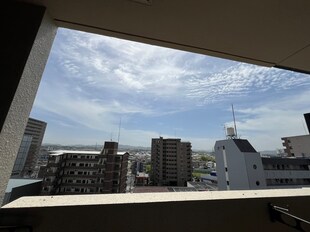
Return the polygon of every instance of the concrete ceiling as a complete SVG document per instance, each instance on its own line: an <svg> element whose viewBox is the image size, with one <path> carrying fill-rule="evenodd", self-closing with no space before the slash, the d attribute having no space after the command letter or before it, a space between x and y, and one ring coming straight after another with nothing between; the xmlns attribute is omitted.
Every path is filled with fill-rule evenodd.
<svg viewBox="0 0 310 232"><path fill-rule="evenodd" d="M288 0L257 0L253 1L243 0L228 1L216 0L97 0L25 0L24 1L46 6L48 12L58 26L90 32L162 46L184 50L224 58L272 67L278 67L302 72L310 73L310 0L298 0L294 1Z"/></svg>

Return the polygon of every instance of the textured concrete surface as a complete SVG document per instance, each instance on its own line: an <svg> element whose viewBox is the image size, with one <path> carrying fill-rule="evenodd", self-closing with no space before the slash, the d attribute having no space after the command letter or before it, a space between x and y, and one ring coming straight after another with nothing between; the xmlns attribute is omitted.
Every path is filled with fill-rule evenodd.
<svg viewBox="0 0 310 232"><path fill-rule="evenodd" d="M198 192L190 192L176 193L172 192L158 193L148 193L126 194L121 194L79 195L38 196L34 197L23 197L2 207L4 208L50 207L56 206L70 206L93 205L124 204L141 203L170 202L214 200L243 199L259 198L282 197L292 197L305 196L310 197L310 188L301 188L299 189L253 190L231 191L220 191Z"/></svg>
<svg viewBox="0 0 310 232"><path fill-rule="evenodd" d="M310 189L283 190L224 191L179 193L155 193L123 194L45 197L24 197L13 202L0 209L0 225L30 226L32 231L57 232L76 231L74 232L97 231L131 231L140 232L176 231L180 232L199 231L258 231L287 232L296 230L286 225L272 221L269 209L269 203L282 207L289 207L289 212L304 219L309 220L310 214L308 207L310 203ZM310 231L310 226L302 222L303 231ZM294 220L284 217L284 221L294 226Z"/></svg>
<svg viewBox="0 0 310 232"><path fill-rule="evenodd" d="M13 100L2 129L0 136L0 193L0 202L2 202L7 184L9 179L21 141L26 124L35 98L36 94L49 54L57 29L54 23L46 13L45 14L28 58L21 78Z"/></svg>

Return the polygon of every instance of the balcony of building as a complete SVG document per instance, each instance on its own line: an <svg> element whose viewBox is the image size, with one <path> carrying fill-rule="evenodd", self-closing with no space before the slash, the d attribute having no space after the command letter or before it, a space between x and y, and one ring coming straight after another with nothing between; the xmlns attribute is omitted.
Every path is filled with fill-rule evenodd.
<svg viewBox="0 0 310 232"><path fill-rule="evenodd" d="M297 231L301 229L309 231L310 225L287 215L281 214L284 224L277 219L276 213L270 208L270 204L280 207L289 208L289 213L300 218L309 220L310 216L309 210L305 210L305 206L310 205L310 189L299 189L244 191L223 191L175 193L152 193L120 194L88 195L29 197L23 197L1 208L0 213L0 228L4 231L4 227L24 229L23 231L77 231L151 231L238 231Z"/></svg>
<svg viewBox="0 0 310 232"><path fill-rule="evenodd" d="M1 100L0 136L1 168L0 188L2 196L14 163L12 154L16 154L48 56L58 26L112 36L157 45L272 67L276 67L310 73L309 29L310 11L309 1L238 1L228 1L224 4L220 1L153 1L149 0L115 1L83 1L27 0L17 2L27 2L38 5L18 4L6 6L10 1L5 1L2 17L5 25L2 29L4 39L3 48L3 80L4 96ZM306 223L288 216L282 218L287 225L280 223L276 213L270 208L270 204L289 209L290 214L309 220L310 190L303 189L218 192L129 194L71 196L33 197L20 198L0 209L0 229L6 231L22 228L26 231L176 231L290 231L301 228L306 231L310 230Z"/></svg>

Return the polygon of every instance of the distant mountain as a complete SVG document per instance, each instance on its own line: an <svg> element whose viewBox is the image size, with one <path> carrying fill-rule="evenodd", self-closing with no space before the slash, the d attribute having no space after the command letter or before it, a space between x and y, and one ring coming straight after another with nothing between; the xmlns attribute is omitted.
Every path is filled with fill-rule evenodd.
<svg viewBox="0 0 310 232"><path fill-rule="evenodd" d="M68 145L55 144L49 143L45 143L41 145L44 147L53 147L53 148L61 150L62 148L63 150L70 149L74 149L79 150L77 149L86 150L101 150L103 147L103 145L84 145L80 144ZM127 145L119 144L119 150L137 150L150 151L151 149L151 147L138 146ZM202 153L207 153L212 154L213 152L208 150L194 149L193 148L193 152Z"/></svg>
<svg viewBox="0 0 310 232"><path fill-rule="evenodd" d="M124 145L120 144L119 147L120 150L149 150L147 151L151 150L151 147L135 146L128 145Z"/></svg>
<svg viewBox="0 0 310 232"><path fill-rule="evenodd" d="M49 143L45 143L41 145L44 147L52 147L58 149L78 149L87 150L85 149L92 150L101 150L103 147L103 145L84 145L80 144L68 145L55 144ZM120 149L118 150L141 150L148 151L152 149L149 147L137 146L125 145L119 144L118 148Z"/></svg>

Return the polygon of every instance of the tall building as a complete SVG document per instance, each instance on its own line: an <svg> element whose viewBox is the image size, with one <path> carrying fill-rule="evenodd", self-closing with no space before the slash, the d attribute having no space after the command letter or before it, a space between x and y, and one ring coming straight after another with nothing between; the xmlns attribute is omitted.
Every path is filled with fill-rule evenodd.
<svg viewBox="0 0 310 232"><path fill-rule="evenodd" d="M218 182L218 190L232 190L253 189L257 189L266 188L266 184L264 174L261 170L263 170L263 166L260 155L247 140L241 139L225 139L227 140L216 141L214 149L215 149L216 165L217 174Z"/></svg>
<svg viewBox="0 0 310 232"><path fill-rule="evenodd" d="M216 141L214 149L215 149L218 190L238 190L257 189L280 188L291 188L310 185L310 159L291 157L293 158L281 157L261 157L259 153L255 150L248 140L240 139L225 139L227 140Z"/></svg>
<svg viewBox="0 0 310 232"><path fill-rule="evenodd" d="M191 143L189 142L181 142L181 139L172 138L170 139L163 139L163 137L158 138L153 138L151 148L151 164L152 162L151 179L153 185L162 186L186 186L187 182L191 180L192 176L192 169L191 154L192 156Z"/></svg>
<svg viewBox="0 0 310 232"><path fill-rule="evenodd" d="M127 166L129 153L125 152L117 152L118 147L118 143L114 142L105 142L104 147L101 152L99 151L53 151L50 155L44 176L42 188L42 195L69 194L115 193L124 193L126 190L126 184Z"/></svg>
<svg viewBox="0 0 310 232"><path fill-rule="evenodd" d="M24 176L28 177L32 176L33 173L36 165L37 160L39 156L41 146L45 131L47 123L36 119L30 118L29 117L27 125L25 129L24 135L27 135L32 137L31 143L29 149L27 157L25 161L24 167L21 175Z"/></svg>
<svg viewBox="0 0 310 232"><path fill-rule="evenodd" d="M14 164L11 176L14 177L20 177L25 165L26 160L28 155L32 140L32 136L24 134L16 159Z"/></svg>

